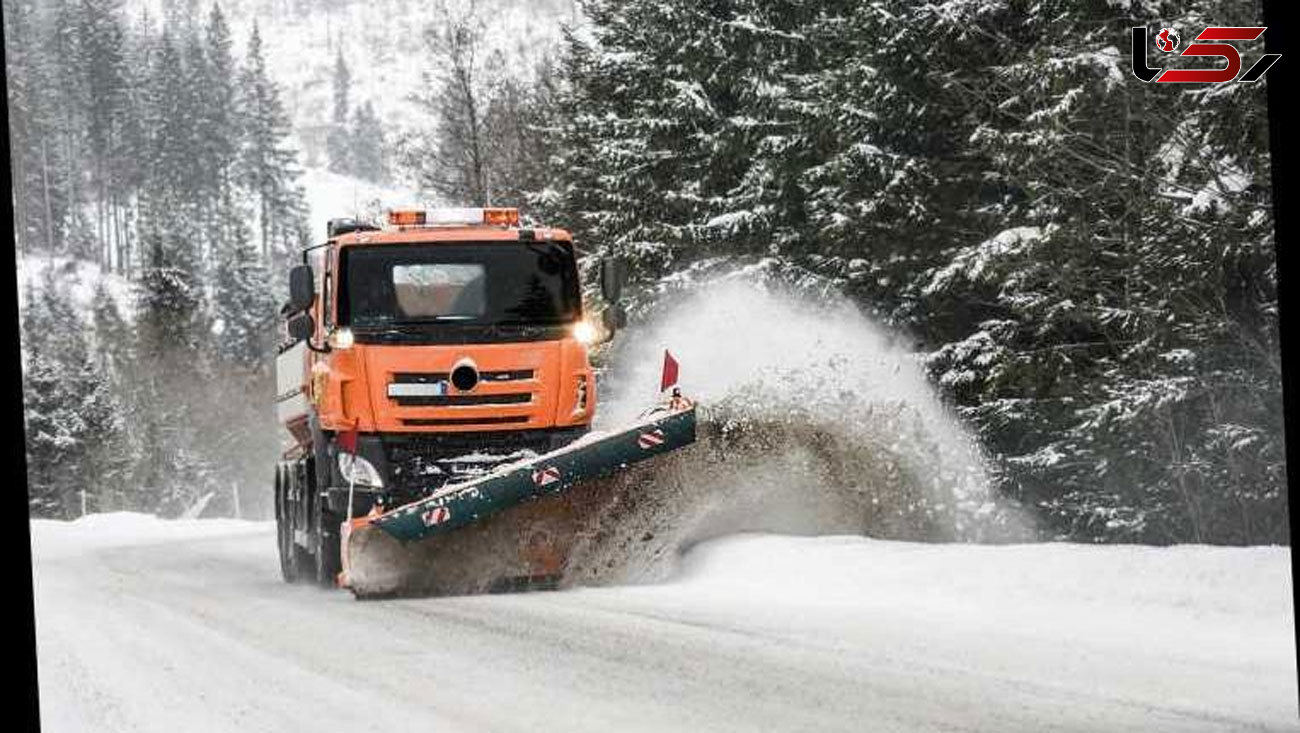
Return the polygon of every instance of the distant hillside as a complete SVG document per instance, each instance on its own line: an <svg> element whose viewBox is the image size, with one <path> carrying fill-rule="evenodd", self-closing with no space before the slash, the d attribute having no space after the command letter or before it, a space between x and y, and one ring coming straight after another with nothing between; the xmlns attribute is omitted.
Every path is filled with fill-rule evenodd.
<svg viewBox="0 0 1300 733"><path fill-rule="evenodd" d="M390 134L422 123L408 98L424 86L423 74L427 68L423 30L440 16L440 3L420 0L219 0L233 27L241 55L254 20L260 25L271 72L284 91L283 101L292 118L306 166L324 165L324 133L332 108L332 71L340 49L351 73L353 104L372 102L385 129ZM555 49L561 40L561 24L575 24L580 18L574 0L476 0L477 11L489 22L489 43L508 57L507 69L526 69L548 49ZM145 7L154 19L167 17L166 5L177 0L131 0L126 10L134 20ZM212 0L191 0L205 14ZM449 3L459 10L470 6L466 0Z"/></svg>
<svg viewBox="0 0 1300 733"><path fill-rule="evenodd" d="M330 218L348 217L377 218L385 208L407 204L425 203L414 192L403 188L382 186L318 168L309 168L301 180L307 199L310 231L313 241L324 237L326 223Z"/></svg>
<svg viewBox="0 0 1300 733"><path fill-rule="evenodd" d="M76 310L89 318L97 287L102 284L124 314L129 315L133 310L134 299L131 282L121 275L106 272L96 263L64 256L50 257L43 253L23 255L20 251L16 261L20 312L25 311L29 293L41 291L49 275L60 291L69 297Z"/></svg>
<svg viewBox="0 0 1300 733"><path fill-rule="evenodd" d="M29 294L44 289L49 274L62 292L68 295L76 311L89 320L96 288L102 283L125 316L132 317L135 299L132 282L120 274L104 271L98 263L66 256L50 257L44 253L26 254L17 252L17 273L20 312L25 312ZM313 241L324 238L326 221L331 218L354 216L377 216L381 208L422 202L414 192L396 187L386 187L316 168L308 168L301 179L305 190Z"/></svg>

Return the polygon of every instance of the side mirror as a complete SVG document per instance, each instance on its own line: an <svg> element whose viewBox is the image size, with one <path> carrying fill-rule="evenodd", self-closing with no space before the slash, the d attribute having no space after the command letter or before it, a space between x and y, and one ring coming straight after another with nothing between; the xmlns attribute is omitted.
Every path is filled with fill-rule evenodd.
<svg viewBox="0 0 1300 733"><path fill-rule="evenodd" d="M310 307L314 297L315 292L312 268L308 265L297 265L290 270L290 298L285 307L285 312L299 312L304 311Z"/></svg>
<svg viewBox="0 0 1300 733"><path fill-rule="evenodd" d="M302 312L290 318L287 323L287 328L289 336L293 339L295 343L311 339L315 330L315 325L313 317L308 313Z"/></svg>
<svg viewBox="0 0 1300 733"><path fill-rule="evenodd" d="M601 260L601 290L603 298L612 305L618 302L621 298L621 293L627 277L627 270L626 263L621 257L608 257Z"/></svg>
<svg viewBox="0 0 1300 733"><path fill-rule="evenodd" d="M621 305L616 303L609 306L602 314L602 321L606 332L608 336L607 340L612 339L614 334L617 330L625 327L627 322L627 316L626 312Z"/></svg>

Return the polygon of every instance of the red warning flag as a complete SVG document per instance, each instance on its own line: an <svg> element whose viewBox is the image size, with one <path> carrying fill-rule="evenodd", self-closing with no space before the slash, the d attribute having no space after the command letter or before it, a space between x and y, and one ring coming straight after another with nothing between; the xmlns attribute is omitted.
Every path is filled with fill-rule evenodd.
<svg viewBox="0 0 1300 733"><path fill-rule="evenodd" d="M679 368L678 363L672 356L669 351L665 349L661 383L661 391L667 390L668 388L677 384Z"/></svg>
<svg viewBox="0 0 1300 733"><path fill-rule="evenodd" d="M339 449L347 453L355 455L357 450L358 434L358 429L354 426L353 428L338 434L337 443Z"/></svg>

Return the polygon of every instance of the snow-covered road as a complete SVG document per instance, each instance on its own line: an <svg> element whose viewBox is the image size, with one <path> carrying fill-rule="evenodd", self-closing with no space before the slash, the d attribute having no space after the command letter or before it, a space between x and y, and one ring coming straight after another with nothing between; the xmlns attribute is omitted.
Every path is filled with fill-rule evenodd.
<svg viewBox="0 0 1300 733"><path fill-rule="evenodd" d="M528 731L691 730L1014 731L1299 730L1288 549L1147 548L1052 545L992 547L918 545L841 537L806 538L748 535L708 542L687 555L671 584L467 598L356 602L347 594L279 582L272 525L221 521L165 522L133 515L106 515L70 523L32 522L42 723L45 731Z"/></svg>

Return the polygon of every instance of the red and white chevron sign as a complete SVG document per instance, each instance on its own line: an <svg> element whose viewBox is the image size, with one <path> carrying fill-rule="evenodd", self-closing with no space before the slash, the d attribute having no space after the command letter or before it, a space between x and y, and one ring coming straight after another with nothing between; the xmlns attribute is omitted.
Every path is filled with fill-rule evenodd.
<svg viewBox="0 0 1300 733"><path fill-rule="evenodd" d="M638 438L638 445L645 451L660 445L664 442L664 432L660 429L654 429L654 430L640 434Z"/></svg>
<svg viewBox="0 0 1300 733"><path fill-rule="evenodd" d="M532 479L537 486L547 486L560 480L561 473L558 467L552 466L534 470L532 474Z"/></svg>
<svg viewBox="0 0 1300 733"><path fill-rule="evenodd" d="M422 513L421 518L426 526L434 526L448 521L451 517L451 513L448 507L444 506L440 506L429 510Z"/></svg>

